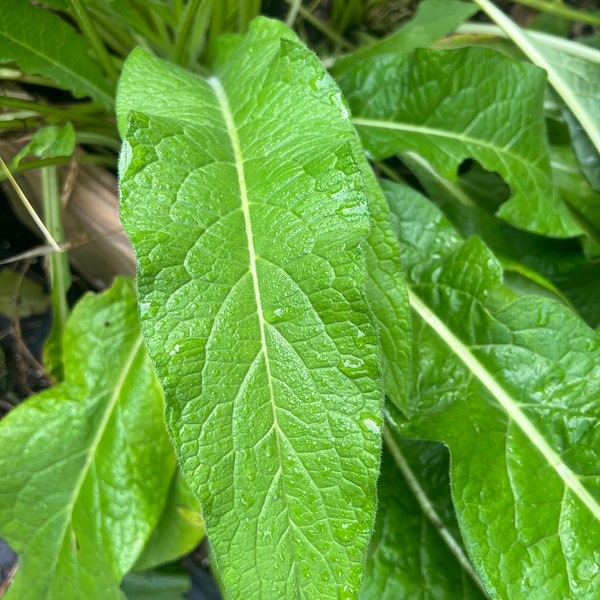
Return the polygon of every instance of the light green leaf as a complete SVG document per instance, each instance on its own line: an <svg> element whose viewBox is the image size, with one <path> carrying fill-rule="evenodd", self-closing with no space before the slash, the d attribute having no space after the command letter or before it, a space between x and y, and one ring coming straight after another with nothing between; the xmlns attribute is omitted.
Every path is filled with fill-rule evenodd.
<svg viewBox="0 0 600 600"><path fill-rule="evenodd" d="M466 48L457 50L437 51L422 49L409 54L390 54L360 61L350 70L336 74L350 104L355 124L370 155L379 159L405 152L413 152L420 155L445 177L455 179L458 167L467 158L474 158L488 171L498 172L510 186L513 196L497 210L497 215L520 228L554 237L569 237L581 232L552 185L542 107L545 74L540 70L483 48Z"/></svg>
<svg viewBox="0 0 600 600"><path fill-rule="evenodd" d="M44 127L35 132L30 142L23 147L14 157L11 164L14 168L20 163L22 159L28 156L33 156L45 158L71 156L74 150L76 141L75 132L72 124L69 122L62 127L54 125Z"/></svg>
<svg viewBox="0 0 600 600"><path fill-rule="evenodd" d="M149 359L144 351L136 315L135 295L131 281L120 278L108 292L98 296L86 296L75 308L65 329L65 382L30 399L9 413L0 424L0 534L20 555L17 574L4 599L26 600L98 598L122 599L119 584L124 574L133 567L163 510L175 462L164 424L162 392Z"/></svg>
<svg viewBox="0 0 600 600"><path fill-rule="evenodd" d="M39 6L34 6L27 0L13 0L4 3L0 12L0 63L15 61L25 73L43 75L53 80L62 88L70 90L76 97L89 96L103 105L109 107L113 104L112 91L94 60L88 54L89 48L84 38L75 32L73 28L57 15Z"/></svg>
<svg viewBox="0 0 600 600"><path fill-rule="evenodd" d="M357 140L340 92L317 59L280 23L258 18L247 35L217 54L214 75L206 81L136 50L125 64L117 101L121 129L130 111L121 168L122 220L137 253L142 328L168 398L168 419L184 474L200 500L217 567L232 598L356 598L375 509L375 485L379 469L382 392L377 338L365 297L366 276L361 245L370 230Z"/></svg>
<svg viewBox="0 0 600 600"><path fill-rule="evenodd" d="M447 451L442 445L396 439L387 431L385 440L390 451L384 453L378 489L378 512L374 534L371 543L364 583L360 596L361 600L396 600L405 598L450 599L487 599L476 574L465 553L453 510L448 477L449 468Z"/></svg>
<svg viewBox="0 0 600 600"><path fill-rule="evenodd" d="M556 302L536 297L522 297L495 310L486 306L488 296L502 283L502 268L489 250L475 236L463 242L431 204L410 189L384 184L403 252L414 316L413 365L418 376L413 379L408 424L398 423L399 430L412 436L442 441L450 448L453 496L463 536L471 557L492 597L519 599L574 598L589 599L600 594L600 562L596 541L600 535L600 479L597 468L600 451L598 395L600 391L600 338L572 312Z"/></svg>
<svg viewBox="0 0 600 600"><path fill-rule="evenodd" d="M414 17L391 35L371 45L360 48L348 56L344 56L336 61L336 73L346 68L351 68L356 61L379 55L410 51L420 47L426 47L438 39L452 32L467 19L478 11L475 5L453 0L424 0L418 4Z"/></svg>
<svg viewBox="0 0 600 600"><path fill-rule="evenodd" d="M549 82L578 121L598 153L600 153L600 126L597 118L600 113L600 52L588 47L577 44L578 50L573 50L574 44L549 35L540 35L532 36L524 31L488 0L474 0L485 13L505 31L508 36L527 56L535 64L544 69L547 73ZM600 179L599 164L596 160L595 165L596 174L594 179L597 183Z"/></svg>
<svg viewBox="0 0 600 600"><path fill-rule="evenodd" d="M205 535L204 524L200 512L200 504L189 488L179 469L174 474L166 504L160 519L153 532L142 554L136 563L135 570L146 570L161 564L172 561L192 551Z"/></svg>
<svg viewBox="0 0 600 600"><path fill-rule="evenodd" d="M400 260L400 251L397 238L392 226L386 199L379 184L365 158L361 155L366 190L369 201L369 210L371 218L371 229L365 247L368 276L367 293L370 305L377 327L382 350L384 387L387 398L399 408L403 406L408 394L408 387L410 363L410 345L411 323L410 307Z"/></svg>

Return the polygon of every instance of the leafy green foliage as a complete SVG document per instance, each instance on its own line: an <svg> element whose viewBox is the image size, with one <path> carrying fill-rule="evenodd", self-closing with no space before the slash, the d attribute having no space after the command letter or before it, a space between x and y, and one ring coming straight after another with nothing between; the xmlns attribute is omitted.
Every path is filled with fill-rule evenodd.
<svg viewBox="0 0 600 600"><path fill-rule="evenodd" d="M507 59L486 49L468 48L450 51L417 50L407 54L387 54L357 61L348 68L333 69L348 100L359 132L368 151L377 159L389 157L402 152L415 152L427 160L444 176L454 178L458 167L466 158L474 158L487 170L499 173L511 187L512 197L500 207L497 214L513 224L528 230L557 237L571 236L580 232L552 185L548 153L544 143L544 123L542 117L543 72L525 64Z"/></svg>
<svg viewBox="0 0 600 600"><path fill-rule="evenodd" d="M486 586L496 596L512 598L545 598L557 593L576 598L594 596L600 589L600 581L592 559L596 536L600 534L600 504L596 495L600 481L595 466L598 462L597 402L600 361L600 341L597 335L562 305L544 298L522 297L498 308L486 308L489 296L501 283L501 267L477 237L462 242L432 205L410 189L387 184L386 189L403 253L412 306L415 312L413 358L418 375L411 384L411 393L404 410L408 421L396 427L405 434L443 441L451 448L453 496L466 544Z"/></svg>
<svg viewBox="0 0 600 600"><path fill-rule="evenodd" d="M51 358L67 366L64 383L25 402L1 422L0 532L20 554L20 566L8 598L178 598L190 587L176 560L194 547L207 527L214 571L225 598L492 598L507 599L600 597L598 540L600 524L598 409L600 342L595 328L600 325L600 215L598 211L598 51L580 43L518 28L487 1L423 0L414 17L384 39L371 39L366 17L388 3L330 2L327 23L300 2L268 3L320 52L323 63L283 24L262 18L249 23L261 10L258 0L141 3L122 0L55 0L39 5L19 0L0 13L0 77L62 88L93 100L55 105L44 98L0 97L3 129L25 131L34 136L12 163L18 171L41 166L47 226L60 230L58 162L88 160L114 166L115 121L124 140L120 168L123 223L138 255L138 305L130 282L120 280L111 291L80 302ZM478 4L503 28L475 23L442 40L475 11ZM554 3L547 10L593 23L595 16ZM39 309L15 304L16 295L3 293L12 318ZM137 309L144 340L165 392L166 428L160 387L141 342ZM114 115L112 83L125 57ZM358 49L339 58L340 47Z"/></svg>
<svg viewBox="0 0 600 600"><path fill-rule="evenodd" d="M112 93L99 68L88 52L89 48L85 39L63 20L51 12L39 9L26 0L13 0L3 5L0 15L0 62L15 61L25 72L43 75L55 81L60 86L71 91L77 97L89 96L100 103L109 107L112 103ZM43 44L36 43L35 39L43 40Z"/></svg>
<svg viewBox="0 0 600 600"><path fill-rule="evenodd" d="M374 488L378 473L382 398L375 332L364 293L364 258L358 246L368 233L369 223L356 138L338 89L315 57L281 24L257 19L246 36L222 47L210 80L195 77L137 51L125 66L117 103L121 123L129 111L125 151L121 167L122 220L137 253L141 320L149 349L166 392L170 427L183 471L201 501L214 555L225 584L234 596L355 598L374 513ZM150 77L164 85L179 80L177 102L169 102L164 88L153 98L146 83Z"/></svg>
<svg viewBox="0 0 600 600"><path fill-rule="evenodd" d="M131 282L123 279L102 296L88 296L75 309L65 331L65 381L15 409L0 422L0 441L3 451L0 461L0 532L20 555L18 572L5 598L27 599L96 597L100 590L103 598L123 598L119 589L120 579L133 567L164 507L175 463L164 425L162 392L143 346L136 316L134 291Z"/></svg>
<svg viewBox="0 0 600 600"><path fill-rule="evenodd" d="M360 598L366 600L391 600L421 596L425 589L430 598L451 598L480 599L488 596L476 586L481 585L462 547L461 538L453 511L448 478L448 458L446 449L440 444L435 444L395 439L388 433L386 439L392 455L384 455L378 491L379 504L378 515L371 543L365 578Z"/></svg>

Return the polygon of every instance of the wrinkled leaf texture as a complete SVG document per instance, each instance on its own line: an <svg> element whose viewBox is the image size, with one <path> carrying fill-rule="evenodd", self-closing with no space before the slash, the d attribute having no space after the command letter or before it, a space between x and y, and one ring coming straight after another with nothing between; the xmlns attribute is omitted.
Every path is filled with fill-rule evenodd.
<svg viewBox="0 0 600 600"><path fill-rule="evenodd" d="M545 298L522 297L497 309L486 308L486 301L503 280L500 264L476 236L462 241L432 204L408 188L384 183L402 250L413 309L413 375L409 401L404 408L406 422L398 419L394 428L405 435L442 441L450 448L453 496L463 536L473 562L492 597L517 599L570 598L589 599L600 595L600 557L596 546L600 535L599 408L597 400L600 389L600 341L597 335L566 307Z"/></svg>
<svg viewBox="0 0 600 600"><path fill-rule="evenodd" d="M199 497L216 563L232 598L356 598L375 509L375 485L379 469L381 410L380 359L376 333L366 302L364 257L360 247L370 229L362 173L365 165L341 93L318 61L283 24L262 18L254 21L247 35L222 38L212 76L207 81L136 50L125 63L116 105L121 129L126 132L121 171L122 220L137 254L141 320L146 342L166 392L169 424L184 474Z"/></svg>
<svg viewBox="0 0 600 600"><path fill-rule="evenodd" d="M375 529L370 546L364 583L360 596L360 600L394 600L409 598L481 600L488 597L482 588L479 579L464 550L450 495L448 453L444 445L396 438L387 430L385 438L388 451L384 451L381 475L378 484L378 510Z"/></svg>
<svg viewBox="0 0 600 600"><path fill-rule="evenodd" d="M15 61L25 73L42 75L56 82L60 87L71 91L76 98L88 96L107 107L113 106L112 91L97 64L89 54L89 48L84 37L78 34L73 28L57 15L39 6L35 6L27 0L12 0L3 3L0 12L0 63Z"/></svg>
<svg viewBox="0 0 600 600"><path fill-rule="evenodd" d="M445 177L455 180L458 167L467 158L475 159L486 169L502 176L510 186L512 194L496 214L517 227L553 237L568 237L581 233L552 183L542 106L545 77L543 71L530 65L509 59L491 50L480 48L466 48L443 51L421 49L408 53L383 54L334 67L333 72L349 102L357 129L366 148L374 158L381 159L405 152L414 152L420 155Z"/></svg>
<svg viewBox="0 0 600 600"><path fill-rule="evenodd" d="M19 566L14 580L3 599L8 600L77 600L84 598L123 599L119 586L122 578L134 565L162 512L175 468L175 458L164 424L162 390L144 348L137 318L135 294L131 280L119 279L110 290L99 296L88 295L75 307L64 332L65 379L63 383L29 399L9 413L0 424L0 534L19 555Z"/></svg>

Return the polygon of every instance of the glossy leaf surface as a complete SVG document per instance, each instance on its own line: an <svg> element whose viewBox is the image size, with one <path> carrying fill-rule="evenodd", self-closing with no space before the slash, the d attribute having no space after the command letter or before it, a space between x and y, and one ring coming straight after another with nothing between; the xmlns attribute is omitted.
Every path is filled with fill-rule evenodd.
<svg viewBox="0 0 600 600"><path fill-rule="evenodd" d="M463 536L473 561L492 597L539 599L551 597L590 598L600 593L600 573L596 542L600 534L599 411L597 400L600 384L600 338L564 306L545 298L523 297L494 310L486 307L487 300L502 281L500 264L477 237L463 241L450 227L435 207L407 188L385 185L401 245L414 313L413 363L415 371L407 413L409 423L397 425L407 435L442 441L450 447L453 495Z"/></svg>
<svg viewBox="0 0 600 600"><path fill-rule="evenodd" d="M121 169L122 220L137 253L142 328L168 397L168 419L184 474L201 500L208 533L221 576L233 597L288 598L356 598L375 509L375 484L379 468L382 393L377 338L365 297L366 278L361 244L370 231L358 145L341 93L318 61L283 24L259 18L245 37L227 38L219 48L213 76L206 81L137 51L126 62L117 101L121 129L131 108Z"/></svg>
<svg viewBox="0 0 600 600"><path fill-rule="evenodd" d="M62 19L57 15L39 6L35 6L27 0L12 0L4 2L0 11L0 62L16 62L25 73L40 74L53 80L62 88L70 90L76 97L89 96L106 107L113 104L112 91L96 62L89 55L89 48L84 38Z"/></svg>
<svg viewBox="0 0 600 600"><path fill-rule="evenodd" d="M597 184L600 180L600 166L597 161L597 156L600 152L600 127L597 116L600 112L600 52L594 49L564 41L553 36L530 35L513 22L488 0L474 0L488 16L500 26L518 47L522 50L533 63L546 70L550 83L574 115L596 150L594 179Z"/></svg>
<svg viewBox="0 0 600 600"><path fill-rule="evenodd" d="M386 433L386 445L392 450L384 453L378 488L378 515L368 557L364 584L360 596L361 600L396 600L402 598L423 598L427 600L457 598L476 600L487 598L465 553L453 510L448 477L448 451L440 444L395 439Z"/></svg>
<svg viewBox="0 0 600 600"><path fill-rule="evenodd" d="M543 71L529 65L508 59L490 50L478 48L438 51L422 49L406 54L388 54L358 61L348 68L334 68L334 73L348 99L357 128L365 146L373 157L380 159L404 152L414 152L420 155L445 177L455 179L458 168L466 158L474 158L486 169L502 176L510 186L512 195L497 211L497 215L520 228L555 237L568 237L580 232L552 184L542 107L545 80Z"/></svg>
<svg viewBox="0 0 600 600"><path fill-rule="evenodd" d="M65 329L65 379L63 383L30 399L9 413L0 424L0 444L3 449L0 461L0 533L20 555L17 574L4 599L24 600L101 598L121 600L120 579L133 567L163 510L176 461L164 425L162 392L149 359L144 349L136 315L136 302L132 282L121 278L109 292L97 296L87 296L75 308Z"/></svg>

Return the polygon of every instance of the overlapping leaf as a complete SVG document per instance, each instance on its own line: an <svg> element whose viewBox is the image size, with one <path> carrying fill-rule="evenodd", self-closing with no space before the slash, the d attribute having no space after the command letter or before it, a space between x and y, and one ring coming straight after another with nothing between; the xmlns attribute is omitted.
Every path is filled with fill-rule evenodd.
<svg viewBox="0 0 600 600"><path fill-rule="evenodd" d="M84 38L56 14L34 5L27 0L12 0L3 4L0 13L0 62L14 61L27 73L41 74L55 81L60 87L70 90L77 97L89 96L106 107L113 104L112 91L97 64L89 54L89 48Z"/></svg>
<svg viewBox="0 0 600 600"><path fill-rule="evenodd" d="M381 393L377 339L364 294L366 279L361 243L370 231L358 145L341 94L320 63L282 24L259 18L244 38L227 38L218 50L214 76L206 81L137 51L126 62L117 101L121 129L130 113L121 172L122 220L137 252L141 318L147 344L167 393L170 425L184 473L202 504L207 530L223 581L234 597L289 598L356 598L374 511L374 490L379 467Z"/></svg>
<svg viewBox="0 0 600 600"><path fill-rule="evenodd" d="M467 548L491 596L512 599L562 597L587 599L600 593L600 572L596 544L600 531L600 448L598 395L600 391L600 338L570 311L552 300L525 296L494 310L485 307L488 296L502 283L500 265L477 237L462 241L433 206L413 191L389 184L386 189L401 244L414 314L413 366L415 370L410 403L404 408L410 419L401 429L413 436L444 441L451 450L453 495Z"/></svg>
<svg viewBox="0 0 600 600"><path fill-rule="evenodd" d="M30 399L7 415L0 424L0 533L19 554L19 568L5 598L23 600L101 598L121 600L120 580L133 566L163 511L175 465L175 458L164 426L162 391L144 349L136 316L136 304L132 281L121 279L112 289L100 296L87 296L75 308L65 331L65 379L63 383Z"/></svg>
<svg viewBox="0 0 600 600"><path fill-rule="evenodd" d="M401 598L462 598L466 600L487 598L463 548L451 501L448 477L448 452L442 445L396 439L388 432L385 440L392 451L384 453L378 491L378 515L368 558L364 584L360 596L361 600L397 600Z"/></svg>
<svg viewBox="0 0 600 600"><path fill-rule="evenodd" d="M589 177L596 190L600 184L600 127L597 116L600 112L600 52L553 36L537 34L531 35L513 22L488 0L474 0L478 5L496 22L533 63L546 70L550 83L565 103L568 110L572 112L587 137L587 142L576 140L576 148L580 148L580 154L583 168L590 166ZM573 122L572 127L576 130L577 125Z"/></svg>
<svg viewBox="0 0 600 600"><path fill-rule="evenodd" d="M421 49L409 54L389 54L361 60L342 68L334 67L334 73L349 101L356 126L367 149L376 158L384 158L403 152L415 152L427 160L445 177L455 178L458 167L467 158L474 158L486 169L500 174L510 186L512 195L499 209L497 215L518 227L554 237L568 237L580 232L552 184L542 107L545 80L543 71L529 65L514 61L487 49L468 48L446 51Z"/></svg>

